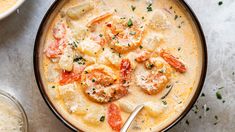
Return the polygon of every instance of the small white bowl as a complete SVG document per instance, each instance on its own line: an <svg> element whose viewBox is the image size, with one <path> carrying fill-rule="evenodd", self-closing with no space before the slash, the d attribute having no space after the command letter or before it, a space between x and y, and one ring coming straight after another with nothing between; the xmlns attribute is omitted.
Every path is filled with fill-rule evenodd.
<svg viewBox="0 0 235 132"><path fill-rule="evenodd" d="M15 5L10 8L9 9L2 13L0 13L0 20L1 20L6 17L8 16L21 6L25 0L18 0Z"/></svg>

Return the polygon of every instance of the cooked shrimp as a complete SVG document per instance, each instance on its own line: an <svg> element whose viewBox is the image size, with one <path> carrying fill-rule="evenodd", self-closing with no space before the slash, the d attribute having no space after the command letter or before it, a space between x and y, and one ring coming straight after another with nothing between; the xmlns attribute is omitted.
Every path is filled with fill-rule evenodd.
<svg viewBox="0 0 235 132"><path fill-rule="evenodd" d="M164 66L160 69L154 69L150 71L146 71L145 73L140 73L136 75L136 81L138 86L145 92L150 95L153 95L158 93L162 91L166 86L170 80L170 67L166 66L168 65L162 65Z"/></svg>
<svg viewBox="0 0 235 132"><path fill-rule="evenodd" d="M138 54L135 60L137 60L135 61L142 63L140 62L145 62L147 60L151 57L151 53L146 50L141 50Z"/></svg>
<svg viewBox="0 0 235 132"><path fill-rule="evenodd" d="M107 18L112 16L113 13L108 12L106 13L105 13L97 17L96 17L89 22L89 23L85 26L90 27L95 24Z"/></svg>
<svg viewBox="0 0 235 132"><path fill-rule="evenodd" d="M160 51L160 56L170 65L178 71L182 73L186 72L187 70L184 64L178 60L172 55L168 53L163 50Z"/></svg>
<svg viewBox="0 0 235 132"><path fill-rule="evenodd" d="M130 79L131 67L130 62L131 61L123 59L120 65L120 75L116 75L114 71L109 67L104 65L98 64L92 65L86 68L83 73L82 76L82 85L84 88L86 94L93 100L100 103L105 103L110 102L114 100L116 100L124 96L128 93L128 89L129 83L128 85Z"/></svg>
<svg viewBox="0 0 235 132"><path fill-rule="evenodd" d="M121 53L125 53L136 48L140 46L142 39L144 30L144 26L140 23L131 19L127 20L116 16L112 20L106 24L105 29L105 35L106 39L109 43L111 47L112 48L118 52Z"/></svg>

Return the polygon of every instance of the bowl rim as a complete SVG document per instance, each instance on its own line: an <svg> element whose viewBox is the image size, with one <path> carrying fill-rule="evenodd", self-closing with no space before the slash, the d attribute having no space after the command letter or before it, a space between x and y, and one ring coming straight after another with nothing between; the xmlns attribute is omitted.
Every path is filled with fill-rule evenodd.
<svg viewBox="0 0 235 132"><path fill-rule="evenodd" d="M42 97L50 109L59 120L63 123L69 128L74 131L81 131L80 129L75 126L65 119L63 117L58 111L53 104L47 95L43 85L43 83L40 72L39 59L39 53L40 41L43 30L45 25L46 25L47 21L50 17L50 16L62 0L55 0L47 11L42 20L37 33L35 41L33 57L34 70L36 81ZM200 35L202 50L202 69L200 79L196 90L195 93L191 99L189 103L182 113L173 121L166 127L160 131L166 131L170 129L174 126L187 115L197 100L199 96L204 85L205 80L207 72L208 55L206 42L205 35L204 35L202 27L196 15L192 9L186 1L182 0L178 1L180 2L187 11L187 12L191 17L198 31L199 37Z"/></svg>
<svg viewBox="0 0 235 132"><path fill-rule="evenodd" d="M23 124L24 132L28 132L28 126L29 128L28 122L28 118L26 113L23 107L19 101L13 96L7 92L6 92L2 90L0 90L0 96L4 97L4 99L5 97L7 101L8 100L14 104L14 106L16 106L18 110L18 112L19 110L21 114L23 119Z"/></svg>
<svg viewBox="0 0 235 132"><path fill-rule="evenodd" d="M25 1L26 0L18 0L20 1L16 1L18 2L13 6L7 10L0 14L0 20L1 20L5 18L11 14L21 6Z"/></svg>

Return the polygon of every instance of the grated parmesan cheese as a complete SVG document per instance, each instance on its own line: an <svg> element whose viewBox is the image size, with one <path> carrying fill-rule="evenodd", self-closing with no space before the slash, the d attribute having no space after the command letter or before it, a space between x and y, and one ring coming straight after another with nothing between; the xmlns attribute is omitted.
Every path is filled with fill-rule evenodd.
<svg viewBox="0 0 235 132"><path fill-rule="evenodd" d="M0 98L0 132L22 132L23 121L21 113L12 103L1 97Z"/></svg>

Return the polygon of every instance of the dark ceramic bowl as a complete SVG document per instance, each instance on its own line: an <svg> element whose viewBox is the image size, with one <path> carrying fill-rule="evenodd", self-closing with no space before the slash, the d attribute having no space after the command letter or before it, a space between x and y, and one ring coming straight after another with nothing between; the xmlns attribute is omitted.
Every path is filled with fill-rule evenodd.
<svg viewBox="0 0 235 132"><path fill-rule="evenodd" d="M35 42L34 53L34 70L38 86L40 90L42 96L47 104L51 110L57 117L57 118L63 122L66 126L75 131L78 131L79 129L63 117L58 111L55 107L52 102L49 98L45 90L45 88L43 82L43 77L41 73L42 69L41 63L42 59L41 59L43 52L43 43L45 36L45 32L48 27L54 18L55 16L66 1L67 0L56 0L51 6L44 17L38 30L38 31ZM201 51L202 65L202 70L200 76L200 80L196 90L195 93L191 99L189 103L184 110L177 118L161 131L166 131L168 130L178 123L181 119L185 117L186 115L191 109L200 95L204 82L206 76L207 66L207 48L204 34L203 33L201 26L196 16L193 11L185 1L181 0L177 0L177 1L182 8L184 8L184 9L191 19L196 29L201 42L201 46L202 52Z"/></svg>

